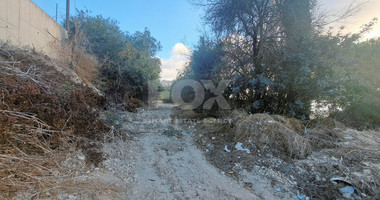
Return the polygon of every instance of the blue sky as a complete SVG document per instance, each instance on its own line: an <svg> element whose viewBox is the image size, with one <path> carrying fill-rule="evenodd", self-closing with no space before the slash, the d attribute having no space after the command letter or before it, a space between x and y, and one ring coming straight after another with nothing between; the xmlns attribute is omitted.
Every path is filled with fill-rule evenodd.
<svg viewBox="0 0 380 200"><path fill-rule="evenodd" d="M199 36L199 30L202 29L201 10L191 5L190 0L129 0L125 1L117 0L71 0L71 14L75 14L76 9L82 10L87 9L94 15L100 14L104 17L109 17L117 20L120 24L121 30L133 33L136 31L143 31L146 26L149 29L154 37L159 41L163 47L162 51L158 53L158 56L164 59L170 59L174 46L178 43L182 43L190 47L194 46L198 40ZM56 3L59 7L58 16L58 21L62 22L65 17L66 0L31 0L34 2L52 17L55 19L56 13Z"/></svg>

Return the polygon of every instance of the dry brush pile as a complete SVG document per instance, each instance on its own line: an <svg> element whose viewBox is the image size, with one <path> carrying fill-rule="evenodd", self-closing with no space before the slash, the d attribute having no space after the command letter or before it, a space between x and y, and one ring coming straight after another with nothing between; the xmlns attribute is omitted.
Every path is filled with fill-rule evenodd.
<svg viewBox="0 0 380 200"><path fill-rule="evenodd" d="M107 132L108 128L99 118L99 112L105 105L105 98L99 95L92 89L81 84L76 84L68 74L57 70L50 58L38 54L32 51L18 49L1 43L0 48L0 177L0 196L10 197L17 192L28 191L38 196L41 191L50 188L60 189L64 184L57 185L57 180L64 180L65 176L69 177L68 169L60 165L77 147L82 149L88 161L98 165L102 160L102 153L98 150L100 145L97 141L103 138L103 133Z"/></svg>

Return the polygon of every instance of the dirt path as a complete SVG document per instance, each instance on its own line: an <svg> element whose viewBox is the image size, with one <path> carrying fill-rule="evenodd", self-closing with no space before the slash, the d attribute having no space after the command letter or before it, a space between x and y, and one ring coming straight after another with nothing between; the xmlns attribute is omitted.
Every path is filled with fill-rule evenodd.
<svg viewBox="0 0 380 200"><path fill-rule="evenodd" d="M125 122L123 129L130 135L132 139L125 142L118 141L104 146L104 151L108 155L105 165L108 170L112 171L115 176L123 180L127 183L127 190L126 195L128 199L260 199L258 195L246 188L240 183L226 176L208 162L205 158L202 151L197 148L193 141L191 134L180 131L172 135L162 133L166 130L174 131L172 126L169 122L170 109L165 109L153 110L145 111L123 117ZM177 130L181 130L177 127L173 128Z"/></svg>

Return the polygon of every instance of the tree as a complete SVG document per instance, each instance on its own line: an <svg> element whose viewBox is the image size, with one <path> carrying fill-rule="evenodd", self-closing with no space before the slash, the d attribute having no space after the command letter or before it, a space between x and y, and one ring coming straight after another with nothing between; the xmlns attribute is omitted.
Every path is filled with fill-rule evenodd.
<svg viewBox="0 0 380 200"><path fill-rule="evenodd" d="M202 53L200 57L195 53L205 48L201 44L192 57L191 65L194 77L206 75L209 79L232 79L231 87L226 91L226 95L237 107L249 108L250 113L266 113L286 115L303 119L308 119L311 113L311 106L313 101L336 102L344 90L342 80L335 79L334 75L337 71L348 64L342 57L346 50L351 48L364 32L372 26L368 24L359 34L322 34L320 18L316 19L313 14L317 4L315 0L205 0L200 4L206 8L205 20L211 27L216 36L215 41L211 46L221 43L221 53L213 54ZM207 73L211 64L203 61L211 60L218 65L213 65L211 73Z"/></svg>
<svg viewBox="0 0 380 200"><path fill-rule="evenodd" d="M349 125L359 128L372 128L380 126L380 79L378 75L380 74L380 59L378 55L380 51L380 39L377 39L355 44L352 48L348 49L344 55L344 58L348 60L353 60L354 65L349 66L335 75L336 79L341 79L345 80L342 85L343 89L340 96L345 98L338 99L337 103L344 111L334 113L334 117L348 125Z"/></svg>
<svg viewBox="0 0 380 200"><path fill-rule="evenodd" d="M116 102L120 102L130 98L137 98L143 100L147 100L148 94L148 81L158 79L160 72L160 60L154 57L157 52L161 50L161 45L155 38L151 36L150 32L147 28L142 32L137 32L131 35L125 32L121 31L117 21L108 18L104 18L100 15L96 16L91 16L88 12L80 11L77 16L72 17L70 23L77 25L71 27L69 32L70 38L74 37L76 32L82 32L86 35L86 39L79 45L87 52L94 55L102 64L100 68L99 77L103 84L103 88L107 95Z"/></svg>

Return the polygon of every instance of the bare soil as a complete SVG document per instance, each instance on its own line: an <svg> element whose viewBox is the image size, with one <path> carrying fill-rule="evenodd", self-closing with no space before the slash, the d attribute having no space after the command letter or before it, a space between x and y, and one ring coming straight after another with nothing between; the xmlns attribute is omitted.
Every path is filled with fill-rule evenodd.
<svg viewBox="0 0 380 200"><path fill-rule="evenodd" d="M120 177L125 181L128 187L127 194L128 199L267 199L271 197L278 199L270 189L270 185L259 183L254 187L248 187L243 183L226 174L225 170L219 170L208 162L204 154L208 154L198 149L194 141L193 127L190 123L186 128L181 128L175 124L170 123L170 109L160 109L156 110L151 110L135 113L125 113L123 127L124 131L130 136L130 140L124 142L120 140L104 145L104 150L106 157L104 164L106 169L113 172L115 176Z"/></svg>

